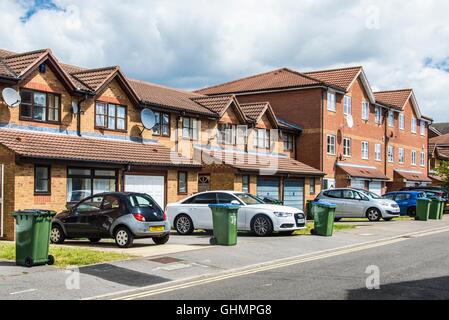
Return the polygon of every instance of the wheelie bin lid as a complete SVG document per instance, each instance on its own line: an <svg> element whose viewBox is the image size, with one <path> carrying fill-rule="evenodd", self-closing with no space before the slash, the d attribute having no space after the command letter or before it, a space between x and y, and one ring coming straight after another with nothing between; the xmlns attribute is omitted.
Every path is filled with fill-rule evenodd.
<svg viewBox="0 0 449 320"><path fill-rule="evenodd" d="M228 204L209 204L209 207L212 208L222 208L233 209L237 209L241 207L241 205L239 205L227 203Z"/></svg>
<svg viewBox="0 0 449 320"><path fill-rule="evenodd" d="M425 198L417 198L417 201L424 201L431 202L432 200L433 199Z"/></svg>
<svg viewBox="0 0 449 320"><path fill-rule="evenodd" d="M31 209L25 209L27 210L16 211L11 215L15 216L13 217L26 215L31 216L55 216L57 212L49 210Z"/></svg>
<svg viewBox="0 0 449 320"><path fill-rule="evenodd" d="M330 208L336 208L336 205L332 203L320 201L316 202L313 202L313 205L316 205L321 207Z"/></svg>

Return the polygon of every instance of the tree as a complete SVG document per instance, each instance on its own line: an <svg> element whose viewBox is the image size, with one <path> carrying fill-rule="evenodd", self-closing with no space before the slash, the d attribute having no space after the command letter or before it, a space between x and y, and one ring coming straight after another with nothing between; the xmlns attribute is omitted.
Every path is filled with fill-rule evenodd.
<svg viewBox="0 0 449 320"><path fill-rule="evenodd" d="M440 176L443 180L443 184L445 187L449 187L449 161L441 161L438 166L438 167L435 168L435 171L439 177Z"/></svg>

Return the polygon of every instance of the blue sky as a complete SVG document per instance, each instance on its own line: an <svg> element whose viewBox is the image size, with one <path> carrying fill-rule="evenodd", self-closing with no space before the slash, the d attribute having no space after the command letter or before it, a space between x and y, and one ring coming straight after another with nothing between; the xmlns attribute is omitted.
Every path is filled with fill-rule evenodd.
<svg viewBox="0 0 449 320"><path fill-rule="evenodd" d="M394 0L381 2L372 0L347 1L343 0L226 0L128 0L122 1L92 0L0 0L0 19L9 29L0 33L0 47L17 51L51 48L61 61L88 67L120 65L125 73L130 77L186 89L198 88L281 67L289 67L299 71L355 65L363 65L373 88L379 90L414 87L422 111L440 121L449 121L449 103L445 97L449 87L449 26L447 22L448 0Z"/></svg>

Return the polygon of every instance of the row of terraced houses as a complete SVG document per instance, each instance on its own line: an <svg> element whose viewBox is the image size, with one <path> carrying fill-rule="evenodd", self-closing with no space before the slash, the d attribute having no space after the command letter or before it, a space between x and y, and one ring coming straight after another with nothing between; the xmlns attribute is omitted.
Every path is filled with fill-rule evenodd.
<svg viewBox="0 0 449 320"><path fill-rule="evenodd" d="M107 191L136 191L151 194L162 207L199 191L231 189L280 200L289 205L302 208L324 188L354 186L368 189L380 194L409 185L430 183L427 167L428 127L433 120L422 114L412 89L373 92L362 67L355 67L303 73L284 68L191 92L176 89L128 78L118 67L91 69L61 63L49 49L22 53L0 50L0 91L9 86L20 93L21 104L11 108L0 98L0 176L1 200L0 238L10 239L14 238L14 223L11 212L32 207L59 211L91 194ZM157 123L152 129L144 129L139 115L143 109L152 109Z"/></svg>

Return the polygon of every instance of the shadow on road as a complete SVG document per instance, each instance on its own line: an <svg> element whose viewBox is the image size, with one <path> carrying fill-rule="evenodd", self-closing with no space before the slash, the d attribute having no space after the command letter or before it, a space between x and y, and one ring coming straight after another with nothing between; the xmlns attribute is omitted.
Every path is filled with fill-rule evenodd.
<svg viewBox="0 0 449 320"><path fill-rule="evenodd" d="M449 299L449 277L437 277L439 278L434 278L412 281L395 283L381 286L380 290L369 290L364 288L353 290L349 290L347 297L348 300L445 300Z"/></svg>

